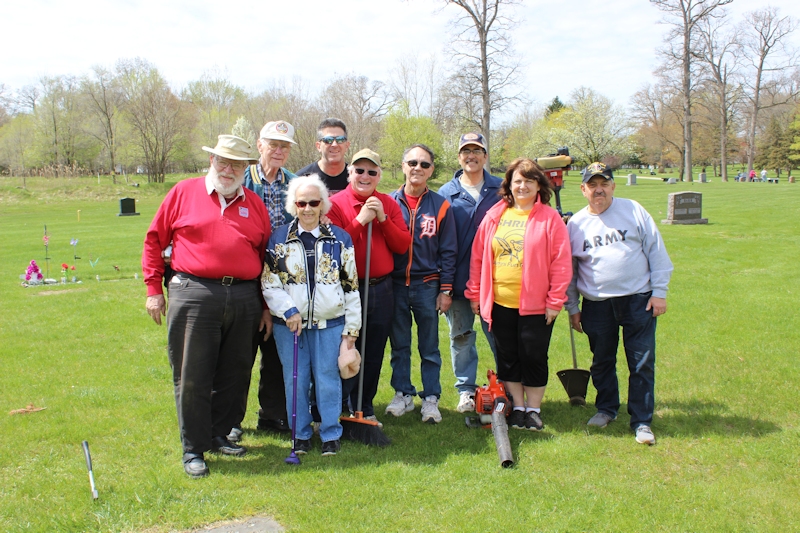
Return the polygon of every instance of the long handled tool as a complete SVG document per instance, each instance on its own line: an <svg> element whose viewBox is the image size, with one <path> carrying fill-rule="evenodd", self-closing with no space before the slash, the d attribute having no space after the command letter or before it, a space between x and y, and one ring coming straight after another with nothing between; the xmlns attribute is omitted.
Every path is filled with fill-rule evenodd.
<svg viewBox="0 0 800 533"><path fill-rule="evenodd" d="M369 291L369 287L373 222L370 221L367 231L367 238L364 297L362 309L361 348L362 362L359 372L357 409L352 417L341 417L340 422L343 428L343 436L351 440L356 440L368 445L386 446L392 441L382 432L377 421L365 419L362 412L364 376L364 369L366 362L366 345Z"/></svg>
<svg viewBox="0 0 800 533"><path fill-rule="evenodd" d="M286 464L299 465L301 462L295 452L296 446L296 430L297 408L297 380L298 358L298 340L299 332L294 334L293 359L293 387L291 432L292 448L290 455L284 461Z"/></svg>
<svg viewBox="0 0 800 533"><path fill-rule="evenodd" d="M83 441L82 444L83 449L89 477L91 491L93 500L98 499L99 495L97 491L93 474L92 462L87 441Z"/></svg>
<svg viewBox="0 0 800 533"><path fill-rule="evenodd" d="M563 385L567 393L571 405L585 405L589 379L591 375L589 370L578 369L573 328L568 320L568 325L570 333L570 337L572 354L573 368L558 371L557 374Z"/></svg>

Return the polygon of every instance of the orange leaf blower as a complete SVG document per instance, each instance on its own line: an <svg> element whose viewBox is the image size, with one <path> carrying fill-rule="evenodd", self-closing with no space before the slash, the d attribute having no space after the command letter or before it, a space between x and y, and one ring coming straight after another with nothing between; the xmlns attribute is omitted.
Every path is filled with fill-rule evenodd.
<svg viewBox="0 0 800 533"><path fill-rule="evenodd" d="M489 384L477 388L475 394L475 409L479 416L479 421L467 417L467 426L472 427L491 427L501 466L505 468L513 467L514 462L508 435L508 428L506 417L511 408L503 383L498 381L496 373L491 369L486 372Z"/></svg>

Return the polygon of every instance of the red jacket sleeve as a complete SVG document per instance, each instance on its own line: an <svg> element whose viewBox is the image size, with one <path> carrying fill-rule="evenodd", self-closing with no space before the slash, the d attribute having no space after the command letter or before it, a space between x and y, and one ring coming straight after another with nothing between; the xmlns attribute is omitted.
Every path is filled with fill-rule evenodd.
<svg viewBox="0 0 800 533"><path fill-rule="evenodd" d="M154 218L146 234L142 257L142 264L144 279L147 289L147 296L163 295L162 285L165 268L165 264L161 254L167 247L172 240L172 224L171 213L175 213L176 196L176 188L173 188L165 197Z"/></svg>
<svg viewBox="0 0 800 533"><path fill-rule="evenodd" d="M381 199L387 217L385 221L379 224L378 227L382 231L386 242L392 253L401 254L407 252L411 243L411 235L400 210L398 205L391 196L383 195Z"/></svg>

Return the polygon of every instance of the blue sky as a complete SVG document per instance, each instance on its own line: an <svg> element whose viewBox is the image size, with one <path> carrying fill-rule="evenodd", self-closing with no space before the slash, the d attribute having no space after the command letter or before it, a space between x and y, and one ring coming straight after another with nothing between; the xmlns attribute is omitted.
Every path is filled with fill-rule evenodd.
<svg viewBox="0 0 800 533"><path fill-rule="evenodd" d="M436 0L214 0L101 0L27 0L8 2L3 11L5 53L0 58L0 82L13 89L34 83L41 75L84 74L95 63L111 67L118 58L142 57L155 64L176 89L215 67L226 72L231 81L250 90L263 89L275 81L302 77L312 94L336 74L354 73L387 82L391 69L402 56L415 55L423 58L435 53L443 68L447 61L448 21L461 12ZM655 51L661 44L667 27L657 23L663 15L646 0L587 0L557 1L523 0L513 16L520 23L514 32L515 50L524 63L524 92L533 103L548 103L556 94L565 101L574 88L588 86L622 105L644 84L652 81L652 71L658 62ZM740 21L744 13L768 5L756 0L736 0L729 6L734 20ZM800 19L800 3L796 0L773 0L782 13ZM800 46L800 29L791 37L795 46Z"/></svg>

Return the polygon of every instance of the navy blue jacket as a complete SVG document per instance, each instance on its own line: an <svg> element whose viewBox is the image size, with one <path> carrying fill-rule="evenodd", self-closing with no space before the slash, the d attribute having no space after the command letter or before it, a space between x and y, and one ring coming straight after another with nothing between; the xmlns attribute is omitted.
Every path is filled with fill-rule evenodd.
<svg viewBox="0 0 800 533"><path fill-rule="evenodd" d="M400 210L412 236L412 241L408 251L402 254L395 254L395 268L392 275L394 279L402 279L408 285L411 279L422 279L426 281L439 278L441 291L452 291L458 247L455 222L450 204L440 195L428 189L420 196L415 210L411 211L402 187L390 194L400 206Z"/></svg>
<svg viewBox="0 0 800 533"><path fill-rule="evenodd" d="M458 170L451 181L447 182L437 192L450 203L455 222L457 234L457 246L458 252L454 282L454 296L458 298L464 298L464 292L469 277L470 261L472 244L478 228L486 213L500 198L498 194L503 180L483 170L484 184L477 203L459 182L464 170Z"/></svg>

